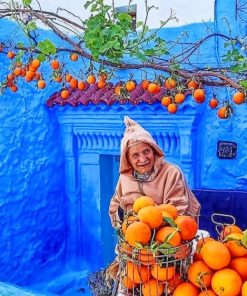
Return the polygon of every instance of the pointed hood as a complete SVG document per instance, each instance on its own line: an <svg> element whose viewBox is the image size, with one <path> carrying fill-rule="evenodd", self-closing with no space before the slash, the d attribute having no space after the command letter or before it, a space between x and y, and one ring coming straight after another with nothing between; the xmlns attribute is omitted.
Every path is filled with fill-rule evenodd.
<svg viewBox="0 0 247 296"><path fill-rule="evenodd" d="M136 122L127 116L124 117L124 121L126 128L121 143L121 145L120 168L119 166L120 173L123 173L128 171L133 168L132 167L128 160L127 155L128 148L136 144L141 143L145 143L150 145L153 149L155 153L155 163L154 165L156 169L157 165L159 165L160 166L164 156L163 152L157 144L149 132L147 131L141 126Z"/></svg>

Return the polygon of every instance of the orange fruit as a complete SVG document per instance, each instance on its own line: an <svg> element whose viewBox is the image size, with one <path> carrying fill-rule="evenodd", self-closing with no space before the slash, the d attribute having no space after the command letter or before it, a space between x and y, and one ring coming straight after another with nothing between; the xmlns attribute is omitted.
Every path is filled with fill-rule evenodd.
<svg viewBox="0 0 247 296"><path fill-rule="evenodd" d="M191 283L197 287L201 288L204 287L208 287L210 286L213 273L211 268L210 268L202 261L196 261L189 266L188 271L188 279Z"/></svg>
<svg viewBox="0 0 247 296"><path fill-rule="evenodd" d="M245 281L242 286L241 291L241 296L247 296L247 281Z"/></svg>
<svg viewBox="0 0 247 296"><path fill-rule="evenodd" d="M121 85L117 85L114 89L114 93L119 96L121 93L122 86Z"/></svg>
<svg viewBox="0 0 247 296"><path fill-rule="evenodd" d="M68 90L62 90L61 93L61 97L64 99L68 99L68 98L70 94Z"/></svg>
<svg viewBox="0 0 247 296"><path fill-rule="evenodd" d="M21 70L20 76L23 77L26 75L26 71L23 67Z"/></svg>
<svg viewBox="0 0 247 296"><path fill-rule="evenodd" d="M145 90L147 90L150 83L148 80L143 80L141 84L142 88Z"/></svg>
<svg viewBox="0 0 247 296"><path fill-rule="evenodd" d="M236 104L241 104L245 102L245 94L242 92L236 92L233 96L233 102Z"/></svg>
<svg viewBox="0 0 247 296"><path fill-rule="evenodd" d="M236 257L245 256L247 253L247 248L244 247L241 243L241 241L243 237L243 233L231 233L233 234L229 234L226 238L226 241L229 237L231 240L227 241L225 244L229 251L232 257Z"/></svg>
<svg viewBox="0 0 247 296"><path fill-rule="evenodd" d="M73 61L77 61L78 59L78 55L76 53L72 53L70 56L70 59Z"/></svg>
<svg viewBox="0 0 247 296"><path fill-rule="evenodd" d="M167 109L169 113L175 114L176 113L178 109L177 104L173 103L172 103L168 105Z"/></svg>
<svg viewBox="0 0 247 296"><path fill-rule="evenodd" d="M230 252L229 251L225 245L221 242L217 241L207 241L203 246L201 250L201 254L204 262L211 268L215 270L218 270L223 268L229 265L231 258Z"/></svg>
<svg viewBox="0 0 247 296"><path fill-rule="evenodd" d="M158 208L162 211L168 212L172 217L175 220L176 219L178 215L178 211L177 211L176 207L171 204L161 204L156 207Z"/></svg>
<svg viewBox="0 0 247 296"><path fill-rule="evenodd" d="M147 249L139 249L137 253L137 260L142 261L140 262L144 265L150 265L155 263L155 258L151 251Z"/></svg>
<svg viewBox="0 0 247 296"><path fill-rule="evenodd" d="M163 221L163 217L161 212L157 207L153 206L148 206L144 207L138 211L138 217L140 221L145 223L152 229L158 228L162 223Z"/></svg>
<svg viewBox="0 0 247 296"><path fill-rule="evenodd" d="M96 79L94 75L92 74L90 74L87 79L87 82L90 84L94 84L96 81Z"/></svg>
<svg viewBox="0 0 247 296"><path fill-rule="evenodd" d="M195 89L193 93L193 97L196 102L199 103L203 103L205 100L205 94L204 90L200 89Z"/></svg>
<svg viewBox="0 0 247 296"><path fill-rule="evenodd" d="M125 237L125 239L131 246L136 247L136 244L139 243L143 245L147 244L150 240L151 238L151 231L149 227L146 223L137 221L130 224L126 230Z"/></svg>
<svg viewBox="0 0 247 296"><path fill-rule="evenodd" d="M9 59L13 59L14 58L16 54L12 51L8 51L7 55Z"/></svg>
<svg viewBox="0 0 247 296"><path fill-rule="evenodd" d="M196 81L192 80L188 82L187 87L190 89L196 89L200 86L199 85Z"/></svg>
<svg viewBox="0 0 247 296"><path fill-rule="evenodd" d="M172 103L172 99L170 97L166 96L164 96L161 101L161 104L166 107L170 104Z"/></svg>
<svg viewBox="0 0 247 296"><path fill-rule="evenodd" d="M211 285L212 289L217 295L224 296L237 296L241 293L242 282L241 278L235 270L229 268L225 268L220 270L216 271L212 278Z"/></svg>
<svg viewBox="0 0 247 296"><path fill-rule="evenodd" d="M172 89L176 87L177 85L176 79L175 81L174 79L170 77L166 79L164 84L165 88L170 89Z"/></svg>
<svg viewBox="0 0 247 296"><path fill-rule="evenodd" d="M51 68L55 70L59 69L60 64L59 63L58 61L54 59L54 60L51 61Z"/></svg>
<svg viewBox="0 0 247 296"><path fill-rule="evenodd" d="M155 93L158 89L158 85L155 83L150 83L148 86L148 92L153 93Z"/></svg>
<svg viewBox="0 0 247 296"><path fill-rule="evenodd" d="M7 87L9 87L13 86L13 81L8 81L7 83Z"/></svg>
<svg viewBox="0 0 247 296"><path fill-rule="evenodd" d="M234 225L228 225L224 226L223 230L220 233L220 240L224 240L229 234L234 233L242 233L242 231L238 226L233 224Z"/></svg>
<svg viewBox="0 0 247 296"><path fill-rule="evenodd" d="M41 78L41 73L37 72L35 72L34 80L35 79L36 80L40 80Z"/></svg>
<svg viewBox="0 0 247 296"><path fill-rule="evenodd" d="M192 217L185 215L180 215L175 219L175 223L176 223L179 229L180 235L183 241L187 241L192 240L195 236L197 232L198 228L198 226L194 219Z"/></svg>
<svg viewBox="0 0 247 296"><path fill-rule="evenodd" d="M12 92L16 92L18 89L17 85L13 84L10 88Z"/></svg>
<svg viewBox="0 0 247 296"><path fill-rule="evenodd" d="M85 85L84 81L79 81L78 84L78 89L83 90L85 89Z"/></svg>
<svg viewBox="0 0 247 296"><path fill-rule="evenodd" d="M168 218L172 220L173 220L173 218L170 213L169 213L166 211L160 210L163 218L163 223L161 224L162 226L166 225L170 225L166 220L165 222L164 218Z"/></svg>
<svg viewBox="0 0 247 296"><path fill-rule="evenodd" d="M183 93L179 93L175 95L174 99L175 103L180 104L182 104L185 100L185 95Z"/></svg>
<svg viewBox="0 0 247 296"><path fill-rule="evenodd" d="M28 68L28 70L32 72L36 72L37 68L31 65L29 65Z"/></svg>
<svg viewBox="0 0 247 296"><path fill-rule="evenodd" d="M13 73L9 73L11 74L8 74L7 79L9 81L13 81L15 79L15 75Z"/></svg>
<svg viewBox="0 0 247 296"><path fill-rule="evenodd" d="M100 89L106 86L106 82L102 80L99 80L97 84L98 85L98 89L99 87Z"/></svg>
<svg viewBox="0 0 247 296"><path fill-rule="evenodd" d="M31 64L35 69L36 71L38 69L40 65L40 61L37 59L33 59L35 60L32 60Z"/></svg>
<svg viewBox="0 0 247 296"><path fill-rule="evenodd" d="M202 238L197 241L195 253L194 252L193 259L195 261L202 260L201 250L204 244L209 241L214 241L214 239L210 237L204 237L206 238Z"/></svg>
<svg viewBox="0 0 247 296"><path fill-rule="evenodd" d="M125 236L126 230L130 224L134 222L135 221L137 221L137 217L133 216L134 215L131 215L127 216L124 220L122 224L122 231Z"/></svg>
<svg viewBox="0 0 247 296"><path fill-rule="evenodd" d="M145 296L159 296L163 295L164 288L164 284L162 283L160 283L154 279L151 279L146 282L143 283L142 288L142 295Z"/></svg>
<svg viewBox="0 0 247 296"><path fill-rule="evenodd" d="M171 293L172 294L177 286L182 283L184 282L184 281L181 276L177 271L174 276L168 281L168 293Z"/></svg>
<svg viewBox="0 0 247 296"><path fill-rule="evenodd" d="M153 277L154 278L158 280L163 281L169 280L173 278L175 274L175 267L173 266L167 267L163 267L158 264L155 264L151 266L151 273Z"/></svg>
<svg viewBox="0 0 247 296"><path fill-rule="evenodd" d="M58 76L54 78L55 81L61 83L62 81L62 77L60 76Z"/></svg>
<svg viewBox="0 0 247 296"><path fill-rule="evenodd" d="M217 115L220 119L225 119L229 118L231 113L230 114L230 110L229 107L222 107L218 110Z"/></svg>
<svg viewBox="0 0 247 296"><path fill-rule="evenodd" d="M133 205L133 210L135 213L139 213L137 212L142 208L146 207L147 206L154 206L155 204L154 200L151 197L147 196L142 196L138 197L134 202Z"/></svg>
<svg viewBox="0 0 247 296"><path fill-rule="evenodd" d="M126 270L126 274L130 280L138 284L141 283L145 282L149 279L150 275L149 269L145 266L139 265L137 265L130 261L127 262Z"/></svg>
<svg viewBox="0 0 247 296"><path fill-rule="evenodd" d="M26 71L26 73L25 77L27 81L29 81L33 80L33 79L35 76L35 72L29 71L30 70Z"/></svg>
<svg viewBox="0 0 247 296"><path fill-rule="evenodd" d="M218 101L216 98L212 98L209 102L209 106L211 109L215 109L218 105L219 102Z"/></svg>
<svg viewBox="0 0 247 296"><path fill-rule="evenodd" d="M176 248L176 253L174 255L176 259L185 259L185 258L190 256L191 255L191 251L190 247L186 244L181 244L177 250Z"/></svg>
<svg viewBox="0 0 247 296"><path fill-rule="evenodd" d="M136 87L136 85L134 81L130 80L126 82L125 87L127 91L131 91L135 89Z"/></svg>
<svg viewBox="0 0 247 296"><path fill-rule="evenodd" d="M218 296L212 291L214 290L208 289L206 290L205 290L201 292L200 293L198 296Z"/></svg>
<svg viewBox="0 0 247 296"><path fill-rule="evenodd" d="M123 287L129 289L129 290L134 288L138 286L138 284L134 282L127 277L127 275L126 275L121 278L121 282Z"/></svg>
<svg viewBox="0 0 247 296"><path fill-rule="evenodd" d="M178 231L172 227L168 226L163 226L165 227L160 228L157 232L155 236L155 240L161 243L167 242L169 244L174 247L179 246L181 242L181 237Z"/></svg>
<svg viewBox="0 0 247 296"><path fill-rule="evenodd" d="M157 88L156 89L153 93L154 94L156 94L160 92L161 88L161 86L157 84Z"/></svg>
<svg viewBox="0 0 247 296"><path fill-rule="evenodd" d="M184 282L186 283L182 283L177 286L174 291L173 296L198 296L199 292L199 289L190 283L188 282Z"/></svg>
<svg viewBox="0 0 247 296"><path fill-rule="evenodd" d="M17 67L16 67L13 73L14 73L15 76L20 76L21 72L21 68Z"/></svg>
<svg viewBox="0 0 247 296"><path fill-rule="evenodd" d="M101 72L99 76L99 80L104 81L108 80L107 79L107 73L105 72Z"/></svg>
<svg viewBox="0 0 247 296"><path fill-rule="evenodd" d="M65 78L66 82L70 82L71 78L72 80L72 75L68 74L66 74Z"/></svg>
<svg viewBox="0 0 247 296"><path fill-rule="evenodd" d="M236 271L237 271L239 275L240 275L242 279L246 281L247 279L247 258L245 257L238 257L231 260L230 267Z"/></svg>
<svg viewBox="0 0 247 296"><path fill-rule="evenodd" d="M37 85L39 89L44 89L46 86L46 82L43 80L38 80Z"/></svg>
<svg viewBox="0 0 247 296"><path fill-rule="evenodd" d="M74 78L72 78L69 83L72 89L73 87L74 89L78 87L78 80Z"/></svg>

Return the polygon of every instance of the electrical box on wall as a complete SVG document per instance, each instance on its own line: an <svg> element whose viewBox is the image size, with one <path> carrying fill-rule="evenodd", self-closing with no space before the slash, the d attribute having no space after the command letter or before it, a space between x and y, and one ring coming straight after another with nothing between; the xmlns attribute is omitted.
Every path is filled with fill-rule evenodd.
<svg viewBox="0 0 247 296"><path fill-rule="evenodd" d="M218 141L217 146L217 157L223 159L234 159L236 158L237 150L237 143L228 141Z"/></svg>

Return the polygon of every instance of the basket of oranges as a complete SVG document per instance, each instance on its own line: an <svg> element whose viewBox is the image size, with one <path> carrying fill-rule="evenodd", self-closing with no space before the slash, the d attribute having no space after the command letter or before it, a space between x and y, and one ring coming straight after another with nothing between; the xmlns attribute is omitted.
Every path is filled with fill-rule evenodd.
<svg viewBox="0 0 247 296"><path fill-rule="evenodd" d="M191 262L192 256L193 239L195 238L198 228L196 221L192 217L185 215L178 215L176 207L168 204L155 205L152 198L145 196L141 196L133 203L133 210L125 215L122 225L118 230L118 240L117 249L119 260L119 271L120 277L119 290L125 295L161 296L172 295L176 286L187 278L187 269Z"/></svg>

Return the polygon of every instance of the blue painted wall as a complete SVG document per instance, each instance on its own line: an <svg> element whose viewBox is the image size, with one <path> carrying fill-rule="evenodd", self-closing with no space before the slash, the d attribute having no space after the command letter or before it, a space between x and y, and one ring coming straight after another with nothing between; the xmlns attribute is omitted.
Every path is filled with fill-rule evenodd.
<svg viewBox="0 0 247 296"><path fill-rule="evenodd" d="M1 102L0 107L0 208L0 280L27 285L36 281L44 281L64 268L65 262L67 224L66 199L64 192L64 163L63 152L61 148L61 139L60 128L56 119L50 110L45 107L45 101L47 97L47 92L53 92L53 85L49 86L46 92L38 92L33 84L22 83L19 90L15 95L8 90L0 97ZM11 23L1 21L0 34L2 41L14 27ZM1 82L6 75L8 64L6 64L7 59L0 54L1 74Z"/></svg>
<svg viewBox="0 0 247 296"><path fill-rule="evenodd" d="M44 102L59 86L49 85L45 91L37 91L33 84L22 83L20 92L14 94L8 91L0 97L0 223L0 280L26 285L44 281L68 270L66 265L70 263L67 259L68 235L68 221L74 214L68 207L68 197L65 190L65 170L64 155L61 131L56 116L56 109L47 109ZM246 132L247 124L246 112L247 104L233 107L236 111L230 120L217 120L216 111L209 110L205 103L200 109L200 117L198 121L198 132L196 136L200 157L195 160L198 173L195 188L212 189L247 190L247 157L246 150L247 136ZM213 39L203 45L198 63L208 65L213 65L219 61L218 50L223 44ZM207 34L204 24L193 24L182 28L165 29L161 34L171 39L187 29L191 38L196 40ZM238 145L237 159L231 160L221 160L216 157L217 140L235 141ZM216 28L225 32L226 28L220 21L223 16L232 16L232 11L235 1L223 1L218 1L217 8L216 22L206 24L212 28ZM4 40L15 27L11 22L1 21L0 32L0 41ZM6 76L8 64L5 57L0 55L1 71L0 75L1 79ZM231 22L235 32L243 32L247 28L239 20ZM221 101L232 95L225 89L217 89L216 93ZM121 71L118 76L126 79L130 73ZM88 262L98 260L92 255L88 254ZM207 88L207 100L211 98L212 90ZM109 195L112 188L111 184L104 189ZM141 78L140 72L134 70L137 80ZM104 213L107 213L107 204L103 202ZM164 117L171 116L164 108ZM50 32L43 32L43 36L51 36ZM113 161L105 158L104 163Z"/></svg>

